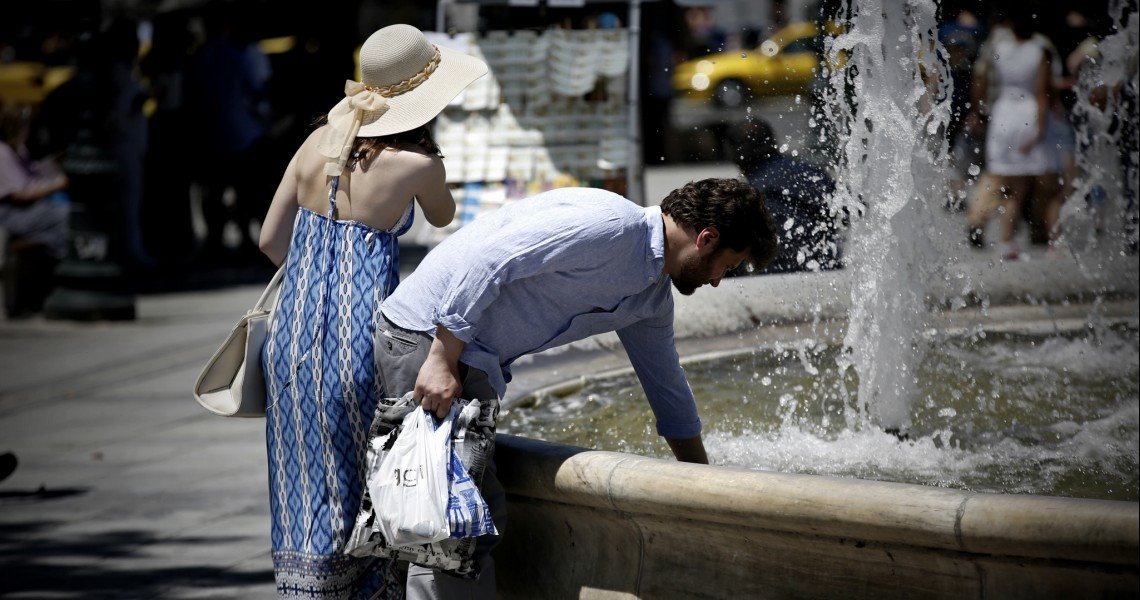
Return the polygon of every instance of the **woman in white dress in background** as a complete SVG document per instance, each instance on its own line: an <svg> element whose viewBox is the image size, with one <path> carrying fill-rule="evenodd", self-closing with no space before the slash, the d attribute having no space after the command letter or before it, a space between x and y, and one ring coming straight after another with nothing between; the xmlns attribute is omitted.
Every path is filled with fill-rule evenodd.
<svg viewBox="0 0 1140 600"><path fill-rule="evenodd" d="M1051 70L1049 54L1040 41L1034 39L1036 17L1027 5L1009 16L1009 35L993 40L989 79L979 83L997 87L989 96L993 99L985 144L987 185L980 185L975 203L979 207L1001 206L1001 242L998 249L1001 257L1008 260L1017 259L1021 252L1015 237L1025 201L1040 203L1040 211L1049 234L1051 252L1059 232L1058 221L1063 200L1060 150L1048 142ZM980 224L976 218L971 218L971 227L977 228L985 221L983 216ZM982 89L976 98L987 98L987 91Z"/></svg>

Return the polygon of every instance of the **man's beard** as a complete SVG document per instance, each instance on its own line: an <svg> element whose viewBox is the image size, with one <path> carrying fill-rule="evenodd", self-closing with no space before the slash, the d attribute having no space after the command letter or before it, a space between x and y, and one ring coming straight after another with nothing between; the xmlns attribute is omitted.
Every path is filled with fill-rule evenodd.
<svg viewBox="0 0 1140 600"><path fill-rule="evenodd" d="M672 282L675 288L683 295L692 295L698 287L706 283L705 273L707 264L705 260L698 255L692 255L681 266L680 272L677 276L672 278Z"/></svg>

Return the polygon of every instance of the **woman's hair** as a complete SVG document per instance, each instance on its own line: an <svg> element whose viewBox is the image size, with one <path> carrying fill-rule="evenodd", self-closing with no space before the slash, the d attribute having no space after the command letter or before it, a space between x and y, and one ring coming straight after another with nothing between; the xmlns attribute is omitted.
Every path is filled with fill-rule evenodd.
<svg viewBox="0 0 1140 600"><path fill-rule="evenodd" d="M431 122L414 129L386 136L370 137L358 137L353 143L353 153L359 162L367 162L373 159L377 153L386 148L392 147L397 148L402 145L416 145L428 152L443 157L439 147L431 134Z"/></svg>
<svg viewBox="0 0 1140 600"><path fill-rule="evenodd" d="M353 143L352 153L358 162L366 163L374 158L381 151L386 148L396 148L407 145L413 145L418 146L427 152L443 157L441 150L431 134L431 126L434 120L413 129L389 135L372 137L357 137ZM327 114L317 119L314 126L320 126L327 123Z"/></svg>
<svg viewBox="0 0 1140 600"><path fill-rule="evenodd" d="M1042 8L1037 0L1020 0L1015 2L1012 0L1004 6L1011 31L1020 41L1029 39L1039 30L1038 13Z"/></svg>
<svg viewBox="0 0 1140 600"><path fill-rule="evenodd" d="M661 203L661 212L669 216L678 224L698 231L707 227L715 227L721 236L718 250L728 247L736 251L749 250L751 261L758 270L770 263L777 253L777 240L774 223L761 192L750 184L734 179L710 178L688 184L671 192Z"/></svg>

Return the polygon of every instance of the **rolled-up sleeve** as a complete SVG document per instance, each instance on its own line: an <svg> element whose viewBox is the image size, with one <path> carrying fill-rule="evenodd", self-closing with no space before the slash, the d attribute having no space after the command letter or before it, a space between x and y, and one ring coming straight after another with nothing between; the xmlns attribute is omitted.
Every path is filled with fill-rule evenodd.
<svg viewBox="0 0 1140 600"><path fill-rule="evenodd" d="M672 314L671 310L666 314L640 321L616 331L646 394L656 420L657 433L665 438L680 439L694 438L701 433L702 427L694 395L681 366L675 346Z"/></svg>

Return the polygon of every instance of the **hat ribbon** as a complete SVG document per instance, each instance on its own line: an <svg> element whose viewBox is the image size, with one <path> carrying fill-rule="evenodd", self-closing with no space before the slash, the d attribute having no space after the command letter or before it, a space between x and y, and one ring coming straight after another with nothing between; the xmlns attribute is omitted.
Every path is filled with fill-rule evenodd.
<svg viewBox="0 0 1140 600"><path fill-rule="evenodd" d="M328 115L328 124L323 137L318 146L318 150L329 159L325 166L325 174L329 176L337 176L342 173L350 155L353 144L361 126L365 113L376 113L377 118L389 109L387 98L399 95L415 89L435 71L440 61L440 52L437 46L432 58L420 72L408 79L389 86L381 87L368 86L361 82L347 80L344 88L348 103L339 103Z"/></svg>
<svg viewBox="0 0 1140 600"><path fill-rule="evenodd" d="M360 82L350 80L345 82L345 92L348 102L339 104L328 114L328 123L323 137L317 149L330 160L326 162L325 173L330 176L339 176L347 163L355 138L360 129L365 112L375 112L382 114L388 110L388 102L376 88L371 88Z"/></svg>

